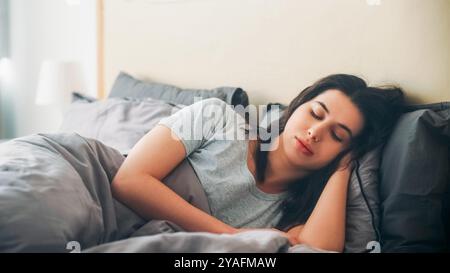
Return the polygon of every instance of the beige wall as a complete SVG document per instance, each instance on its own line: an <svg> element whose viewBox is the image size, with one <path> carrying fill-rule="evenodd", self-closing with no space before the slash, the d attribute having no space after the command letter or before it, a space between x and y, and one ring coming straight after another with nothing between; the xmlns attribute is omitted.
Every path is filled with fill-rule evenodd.
<svg viewBox="0 0 450 273"><path fill-rule="evenodd" d="M105 32L104 65L106 94L110 89L113 81L120 69L141 78L193 88L209 88L225 85L242 87L249 93L251 102L256 104L277 101L287 103L302 89L320 77L333 73L351 73L361 76L373 85L392 83L400 85L406 90L410 99L415 102L436 102L450 99L450 0L381 0L380 6L370 6L365 0L172 0L105 0Z"/></svg>

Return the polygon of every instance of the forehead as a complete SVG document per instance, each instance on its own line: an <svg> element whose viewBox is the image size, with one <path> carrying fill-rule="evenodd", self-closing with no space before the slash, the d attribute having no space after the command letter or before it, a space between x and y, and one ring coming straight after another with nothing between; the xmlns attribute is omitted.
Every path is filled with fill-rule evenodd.
<svg viewBox="0 0 450 273"><path fill-rule="evenodd" d="M311 100L310 103L316 104L319 108L323 109L319 104L314 102L320 101L325 104L329 111L329 117L333 119L335 122L344 124L352 131L354 135L358 134L362 128L363 124L363 119L362 115L357 106L353 103L349 97L342 92L338 90L331 89L322 93Z"/></svg>

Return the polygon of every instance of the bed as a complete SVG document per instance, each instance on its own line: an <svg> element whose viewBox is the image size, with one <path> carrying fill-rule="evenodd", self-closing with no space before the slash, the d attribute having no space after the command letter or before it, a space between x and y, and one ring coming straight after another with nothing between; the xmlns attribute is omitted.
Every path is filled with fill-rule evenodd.
<svg viewBox="0 0 450 273"><path fill-rule="evenodd" d="M113 198L110 189L112 179L132 146L161 119L194 102L194 99L216 97L233 106L248 104L248 94L240 87L221 87L210 90L202 89L183 89L172 85L143 81L123 72L118 75L108 99L98 100L79 93L73 93L73 102L58 133L30 135L0 144L0 251L9 252L221 252L296 252L303 253L328 252L305 245L290 247L287 239L272 231L252 231L235 235L222 235L185 231L173 223L157 219L146 221ZM409 106L385 146L376 148L361 159L359 168L352 174L348 195L345 252L438 252L447 250L448 222L448 150L450 107L448 102L434 104ZM209 213L208 201L197 177L186 159L162 181L193 205ZM272 107L278 111L284 107ZM404 141L406 134L410 142Z"/></svg>
<svg viewBox="0 0 450 273"><path fill-rule="evenodd" d="M224 8L240 17L247 16L244 11L256 7L252 1L246 1L243 7L236 3L224 4L220 1L172 1L163 5L164 1L122 0L99 1L99 43L98 99L74 92L73 101L58 132L36 134L11 140L0 146L0 252L212 252L315 253L329 252L304 245L290 247L287 240L275 232L254 231L233 235L222 235L185 231L173 223L157 219L146 221L114 199L110 191L110 182L133 145L161 119L194 102L196 98L217 98L233 106L253 104L273 106L274 111L281 111L299 87L331 71L364 71L367 76L377 79L376 66L365 71L354 63L340 65L340 59L332 59L330 67L309 70L293 61L305 55L287 55L277 59L270 55L263 61L257 61L266 52L260 51L250 55L251 49L264 40L264 33L257 32L247 40L236 23L227 28L228 16L215 17L217 10ZM449 250L450 207L449 183L450 102L440 96L436 103L412 104L407 107L387 143L368 153L361 159L359 168L352 174L348 197L345 252L441 252ZM207 199L189 162L185 160L163 181L187 201L209 213ZM203 23L208 19L226 33L225 37L211 36L206 40ZM182 15L190 32L169 20ZM293 52L285 43L272 42L278 52ZM273 66L286 68L287 79L271 71ZM279 13L286 13L291 5L300 8L293 2L285 6L277 6ZM259 6L257 14L264 15L272 9ZM257 29L247 20L244 28ZM157 53L165 47L170 56ZM291 71L305 71L299 78ZM157 23L165 19L166 25L158 27ZM118 40L128 40L127 48ZM248 53L249 59L238 58ZM407 68L408 62L398 62ZM201 5L207 12L199 12ZM295 38L295 46L301 42Z"/></svg>

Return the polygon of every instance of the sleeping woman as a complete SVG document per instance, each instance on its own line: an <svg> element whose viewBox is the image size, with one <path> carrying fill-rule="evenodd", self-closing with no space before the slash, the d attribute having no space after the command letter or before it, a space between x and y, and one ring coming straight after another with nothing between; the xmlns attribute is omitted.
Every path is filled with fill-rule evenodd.
<svg viewBox="0 0 450 273"><path fill-rule="evenodd" d="M287 237L291 244L303 243L321 249L342 252L344 245L347 190L354 162L367 152L385 141L398 118L403 101L403 91L395 87L376 88L367 86L364 80L352 75L336 74L321 79L303 90L289 105L280 119L279 132L274 139L264 140L260 137L237 137L243 134L249 136L245 119L224 102L218 99L207 99L188 106L161 121L135 145L113 179L112 188L114 197L146 219L162 219L170 221L189 231L197 231L232 234L253 229L273 229ZM191 163L205 191L211 210L211 215L193 206L161 182L185 157ZM270 149L262 149L264 144L269 144Z"/></svg>

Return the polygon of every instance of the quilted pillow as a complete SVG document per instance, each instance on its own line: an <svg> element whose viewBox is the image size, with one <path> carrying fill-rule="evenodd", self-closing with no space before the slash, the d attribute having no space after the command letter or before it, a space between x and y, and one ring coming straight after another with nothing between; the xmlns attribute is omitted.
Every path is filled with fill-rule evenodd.
<svg viewBox="0 0 450 273"><path fill-rule="evenodd" d="M212 89L184 89L172 85L166 84L139 80L124 72L121 72L117 77L109 94L109 98L119 97L142 98L152 98L176 104L180 104L189 105L194 103L197 99L218 98L234 106L239 105L248 106L249 100L246 92L240 88L236 87L220 87Z"/></svg>

